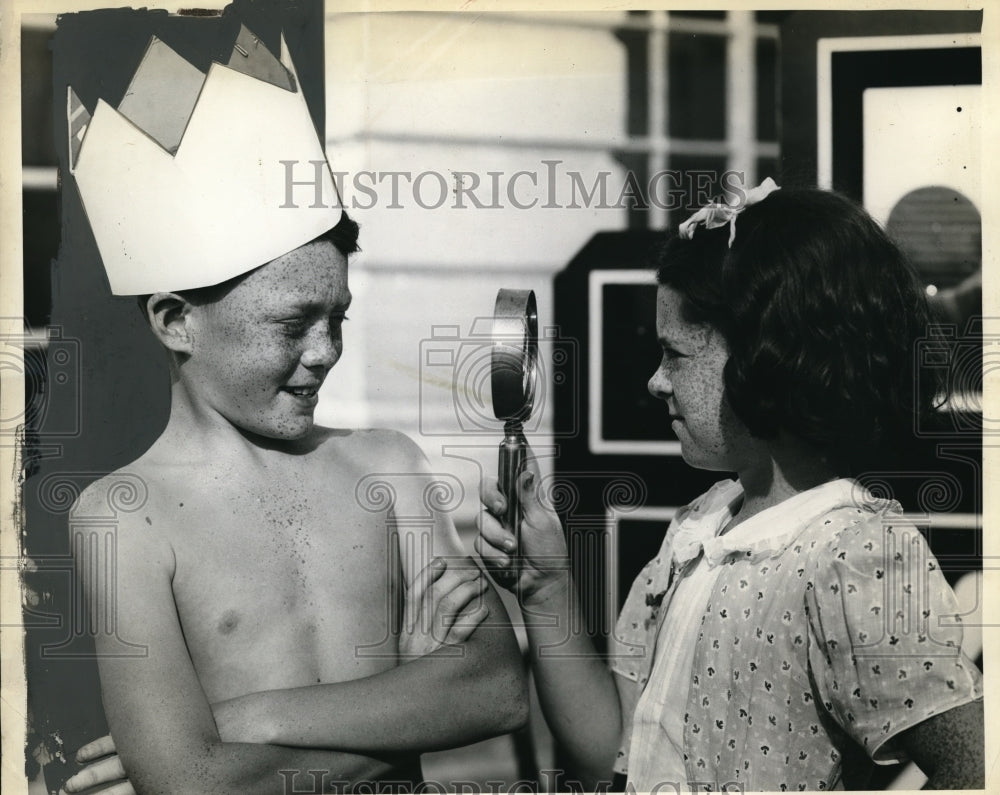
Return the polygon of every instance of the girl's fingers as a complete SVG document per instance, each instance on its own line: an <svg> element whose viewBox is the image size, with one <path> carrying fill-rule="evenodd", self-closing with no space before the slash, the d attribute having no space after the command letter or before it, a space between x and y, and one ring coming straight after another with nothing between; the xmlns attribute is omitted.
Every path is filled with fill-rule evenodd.
<svg viewBox="0 0 1000 795"><path fill-rule="evenodd" d="M512 532L504 527L489 513L481 512L477 522L481 537L492 546L509 554L513 553L516 549L516 541Z"/></svg>
<svg viewBox="0 0 1000 795"><path fill-rule="evenodd" d="M109 734L80 747L76 753L76 761L81 764L92 761L116 752L116 748L112 736Z"/></svg>
<svg viewBox="0 0 1000 795"><path fill-rule="evenodd" d="M480 483L480 499L482 503L489 511L495 515L501 515L506 509L506 497L499 489L497 478L483 478Z"/></svg>
<svg viewBox="0 0 1000 795"><path fill-rule="evenodd" d="M495 546L485 539L481 534L475 539L474 544L475 550L489 570L498 569L504 570L509 568L510 564L510 556L502 549Z"/></svg>
<svg viewBox="0 0 1000 795"><path fill-rule="evenodd" d="M68 793L79 792L98 785L120 781L127 777L119 756L114 755L91 764L66 781L64 787Z"/></svg>
<svg viewBox="0 0 1000 795"><path fill-rule="evenodd" d="M523 523L536 527L544 526L547 510L540 502L538 487L540 477L536 468L530 468L521 473L517 483L518 495L522 507Z"/></svg>

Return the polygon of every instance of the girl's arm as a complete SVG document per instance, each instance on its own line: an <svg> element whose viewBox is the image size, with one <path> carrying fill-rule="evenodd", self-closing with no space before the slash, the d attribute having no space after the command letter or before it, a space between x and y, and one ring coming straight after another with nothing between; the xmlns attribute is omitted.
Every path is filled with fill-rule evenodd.
<svg viewBox="0 0 1000 795"><path fill-rule="evenodd" d="M905 752L930 778L928 787L981 788L984 775L984 750L981 673L963 652L962 610L919 530L891 508L866 515L860 510L848 510L843 526L831 534L810 565L810 581L815 585L805 592L810 628L809 661L822 701L833 704L832 713L846 733L877 762L899 760Z"/></svg>
<svg viewBox="0 0 1000 795"><path fill-rule="evenodd" d="M983 789L985 785L985 762L983 701L979 700L959 706L934 716L899 734L895 741L929 778L924 789Z"/></svg>
<svg viewBox="0 0 1000 795"><path fill-rule="evenodd" d="M622 737L622 713L616 679L595 651L589 637L579 629L584 626L578 597L570 572L568 553L559 517L539 501L537 470L524 472L518 484L523 513L521 532L522 550L516 550L514 535L497 520L507 505L494 480L483 484L481 498L487 511L480 514L480 535L476 542L477 550L494 577L517 594L527 631L531 662L540 701L548 726L573 763L585 789L612 778L612 769ZM520 554L518 575L512 575L511 558L512 554Z"/></svg>

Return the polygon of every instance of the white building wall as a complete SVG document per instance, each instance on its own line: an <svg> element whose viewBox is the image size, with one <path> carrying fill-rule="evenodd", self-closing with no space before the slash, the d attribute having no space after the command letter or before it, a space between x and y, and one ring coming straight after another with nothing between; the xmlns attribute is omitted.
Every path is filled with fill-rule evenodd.
<svg viewBox="0 0 1000 795"><path fill-rule="evenodd" d="M438 326L458 327L464 340L477 317L490 317L498 288L535 289L541 326L552 325L552 278L597 230L624 228L627 219L622 207L590 208L579 188L590 191L603 172L607 187L607 205L615 205L626 174L609 152L626 144L626 66L624 46L609 29L625 15L529 15L408 13L329 14L327 18L327 144L333 170L344 173L344 199L350 213L362 226L362 252L352 264L351 287L356 299L345 332L345 356L323 391L318 417L322 423L395 427L412 435L438 466L461 477L467 497L455 518L460 524L473 518L478 472L475 465L441 458L443 444L482 445L471 455L493 469L501 425L493 420L485 436L437 435L456 429L455 400L491 419L490 397L478 388L484 367L456 360L456 367L472 374L455 390L438 369L430 377L421 355ZM546 404L534 442L544 445L552 421ZM476 348L465 344L462 356Z"/></svg>

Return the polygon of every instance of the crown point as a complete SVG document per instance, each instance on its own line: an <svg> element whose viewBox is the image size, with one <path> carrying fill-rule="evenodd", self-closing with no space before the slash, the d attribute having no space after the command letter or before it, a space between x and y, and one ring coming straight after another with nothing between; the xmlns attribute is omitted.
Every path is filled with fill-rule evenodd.
<svg viewBox="0 0 1000 795"><path fill-rule="evenodd" d="M294 86L293 75L248 31L233 56L244 63L244 69L213 63L206 76L157 39L153 39L118 111L101 98L90 115L70 88L67 94L70 140L70 162L75 164L74 176L113 294L126 295L196 288L225 281L308 242L335 224L341 207L314 124L301 91L287 89L246 69L246 64L277 64L277 75ZM190 101L175 84L178 72L199 88L190 111L183 110ZM157 115L179 115L182 121L158 128ZM337 200L332 206L318 199L310 204L300 193ZM312 178L304 182L297 166L303 167ZM82 146L73 146L85 134Z"/></svg>
<svg viewBox="0 0 1000 795"><path fill-rule="evenodd" d="M91 115L71 87L67 87L67 120L69 163L70 174L74 172L84 136L91 120Z"/></svg>
<svg viewBox="0 0 1000 795"><path fill-rule="evenodd" d="M298 76L283 33L282 31L280 43L280 59L282 64L287 71L293 84L293 90L298 81Z"/></svg>
<svg viewBox="0 0 1000 795"><path fill-rule="evenodd" d="M286 66L270 52L258 36L248 29L242 24L233 47L233 51L226 66L234 70L267 82L289 91L295 91L296 84Z"/></svg>
<svg viewBox="0 0 1000 795"><path fill-rule="evenodd" d="M206 76L161 40L154 36L151 41L118 109L120 113L172 154L176 152L197 101Z"/></svg>

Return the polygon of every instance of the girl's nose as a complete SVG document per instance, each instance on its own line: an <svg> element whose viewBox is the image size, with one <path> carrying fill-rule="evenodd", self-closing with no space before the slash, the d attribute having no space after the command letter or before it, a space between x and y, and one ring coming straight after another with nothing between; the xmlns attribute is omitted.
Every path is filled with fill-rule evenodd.
<svg viewBox="0 0 1000 795"><path fill-rule="evenodd" d="M657 369L648 381L647 388L650 394L655 398L664 399L672 392L672 387L669 379L661 367Z"/></svg>

